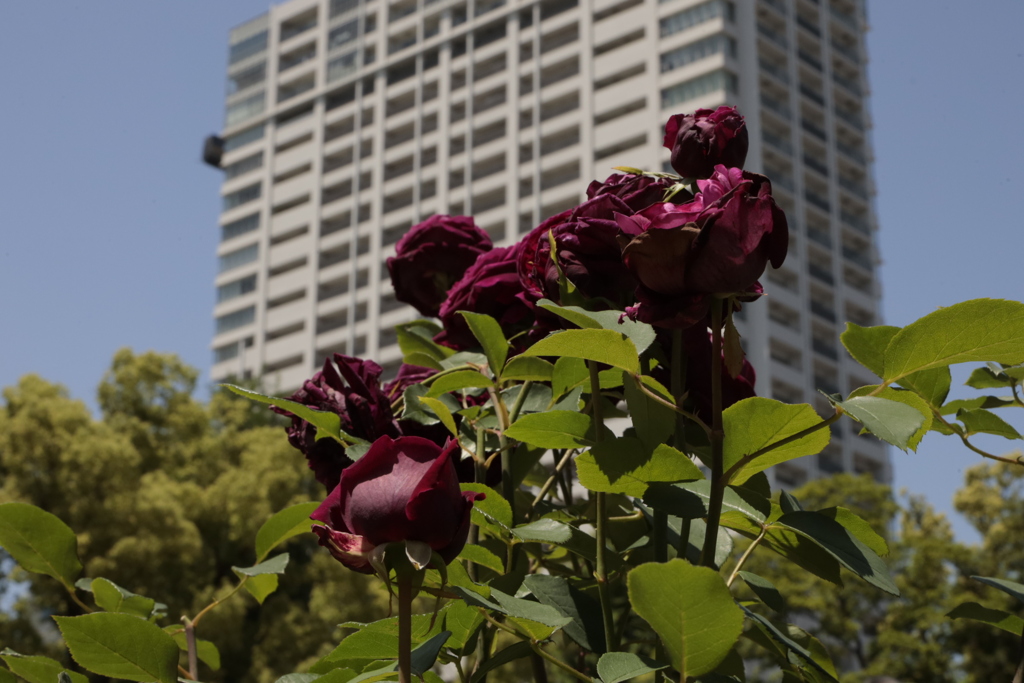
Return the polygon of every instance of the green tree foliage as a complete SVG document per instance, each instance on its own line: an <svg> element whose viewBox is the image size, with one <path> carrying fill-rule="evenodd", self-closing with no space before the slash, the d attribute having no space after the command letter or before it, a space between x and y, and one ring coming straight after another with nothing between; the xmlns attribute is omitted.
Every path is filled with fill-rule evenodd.
<svg viewBox="0 0 1024 683"><path fill-rule="evenodd" d="M166 626L182 615L192 616L238 581L230 567L254 564L253 540L260 525L275 512L294 503L322 499L323 491L306 467L303 458L286 443L278 419L263 406L219 390L207 405L192 398L198 373L173 356L119 350L97 393L102 419L94 419L82 401L72 400L63 388L32 374L4 391L0 414L0 501L32 503L58 516L78 534L85 577L105 577L132 591L168 604ZM342 635L336 624L351 620L362 621L386 611L386 596L366 577L345 571L327 553L319 552L311 533L288 542L292 560L279 588L260 608L244 591L212 611L200 623L198 636L215 642L223 656L221 670L202 672L202 680L269 682L326 654ZM0 591L22 581L13 613L0 615L0 645L22 652L63 656L54 643L56 632L45 614L82 614L53 579L15 569L0 585ZM91 595L79 590L79 598L91 605Z"/></svg>

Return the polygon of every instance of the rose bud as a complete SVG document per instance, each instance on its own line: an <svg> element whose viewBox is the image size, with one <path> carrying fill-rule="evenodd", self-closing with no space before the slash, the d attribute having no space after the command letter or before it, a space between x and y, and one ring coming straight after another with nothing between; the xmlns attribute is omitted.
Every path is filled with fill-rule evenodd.
<svg viewBox="0 0 1024 683"><path fill-rule="evenodd" d="M394 422L390 401L380 387L381 367L372 361L334 354L334 362L327 358L322 370L304 383L289 399L314 409L338 414L341 421L341 429L348 434L370 441L384 435L397 436L398 432ZM289 443L305 455L317 481L324 485L329 491L337 485L343 469L350 465L352 461L345 455L345 447L332 438L316 439L316 427L283 409L273 407L274 412L291 417L291 424L287 429Z"/></svg>
<svg viewBox="0 0 1024 683"><path fill-rule="evenodd" d="M534 325L535 308L532 301L526 296L517 273L517 256L522 243L509 247L499 247L481 255L460 280L451 289L439 312L439 316L444 329L433 338L439 343L458 350L463 350L477 346L478 342L459 311L467 311L488 315L496 319L508 339Z"/></svg>
<svg viewBox="0 0 1024 683"><path fill-rule="evenodd" d="M732 168L741 168L745 161L748 149L748 134L743 117L738 112L736 108L723 106L715 110L699 109L693 114L672 116L666 124L663 145L671 151L671 163L676 172L687 178L711 178L717 164Z"/></svg>
<svg viewBox="0 0 1024 683"><path fill-rule="evenodd" d="M386 260L397 300L411 305L425 316L436 317L449 289L464 275L480 254L490 251L494 247L488 234L476 226L471 217L436 215L415 226L397 242L395 256Z"/></svg>
<svg viewBox="0 0 1024 683"><path fill-rule="evenodd" d="M461 492L453 461L461 452L458 442L450 440L443 449L430 441L417 437L392 438L384 436L376 440L366 454L343 472L338 484L323 503L311 514L311 519L324 524L312 526L321 546L328 548L334 557L347 567L363 573L374 573L370 555L376 548L395 542L410 541L425 544L448 564L455 559L464 547L468 533L473 502L484 498L483 493Z"/></svg>

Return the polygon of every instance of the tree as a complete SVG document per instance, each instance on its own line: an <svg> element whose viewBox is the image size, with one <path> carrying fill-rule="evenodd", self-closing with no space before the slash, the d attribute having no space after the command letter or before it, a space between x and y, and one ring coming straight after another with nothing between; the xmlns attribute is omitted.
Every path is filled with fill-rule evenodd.
<svg viewBox="0 0 1024 683"><path fill-rule="evenodd" d="M275 512L291 504L323 498L323 490L284 437L279 419L263 407L219 389L207 405L192 398L198 373L172 356L119 350L98 391L102 419L94 419L83 402L71 399L63 388L30 374L4 391L0 410L0 502L18 501L34 504L62 518L78 535L86 577L105 577L125 588L169 604L167 624L181 615L193 615L236 582L231 567L253 565L253 539L261 524ZM249 595L238 595L204 617L197 634L216 643L223 657L220 672L203 672L206 681L270 681L326 654L341 636L337 624L386 611L386 596L366 577L344 571L327 553L319 552L312 534L290 541L291 562L278 590L259 608ZM61 648L52 647L55 633L46 613L73 614L82 612L53 580L16 569L0 588L22 581L27 589L8 616L0 616L0 643L19 652L60 656ZM89 604L89 594L79 591L79 597Z"/></svg>

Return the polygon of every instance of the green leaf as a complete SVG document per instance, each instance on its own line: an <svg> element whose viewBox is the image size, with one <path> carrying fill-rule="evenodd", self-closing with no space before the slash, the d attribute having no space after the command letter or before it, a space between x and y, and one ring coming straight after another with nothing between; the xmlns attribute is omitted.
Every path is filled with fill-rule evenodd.
<svg viewBox="0 0 1024 683"><path fill-rule="evenodd" d="M134 681L169 683L177 683L177 668L179 648L172 637L154 624L126 614L95 613L76 617L54 617L73 658L82 667L98 675Z"/></svg>
<svg viewBox="0 0 1024 683"><path fill-rule="evenodd" d="M53 683L61 673L66 672L74 683L88 683L87 678L79 673L67 671L61 663L48 657L36 655L23 655L5 647L0 653L1 657L13 673L28 683ZM5 681L4 673L12 683L15 683L15 678L5 669L0 669L0 681Z"/></svg>
<svg viewBox="0 0 1024 683"><path fill-rule="evenodd" d="M240 387L228 384L221 384L234 393L258 402L275 406L283 409L316 427L316 439L332 437L344 445L368 443L364 440L350 435L342 431L339 414L333 412L316 410L302 404L288 399L268 396Z"/></svg>
<svg viewBox="0 0 1024 683"><path fill-rule="evenodd" d="M961 410L957 412L957 418L966 426L966 436L978 433L992 434L1013 440L1022 438L1019 432L1012 426L990 411L981 409Z"/></svg>
<svg viewBox="0 0 1024 683"><path fill-rule="evenodd" d="M648 563L633 569L627 576L629 598L634 610L651 625L664 644L681 679L691 676L700 676L714 670L730 651L742 632L743 614L732 598L721 576L711 568L694 566L680 559L674 559L666 563Z"/></svg>
<svg viewBox="0 0 1024 683"><path fill-rule="evenodd" d="M591 417L582 413L570 411L551 411L523 415L504 432L506 437L538 447L547 449L574 448L590 445L590 441L586 437L591 425Z"/></svg>
<svg viewBox="0 0 1024 683"><path fill-rule="evenodd" d="M473 635L484 621L484 618L480 611L460 601L452 601L444 619L444 628L453 633L447 645L455 650L460 651L469 643Z"/></svg>
<svg viewBox="0 0 1024 683"><path fill-rule="evenodd" d="M155 600L134 593L123 588L104 578L97 578L92 581L91 587L95 602L102 609L108 612L127 613L146 619L151 615L155 605Z"/></svg>
<svg viewBox="0 0 1024 683"><path fill-rule="evenodd" d="M784 514L777 523L795 531L818 544L842 565L869 583L895 596L900 594L885 564L877 554L839 523L825 515L813 512L798 511Z"/></svg>
<svg viewBox="0 0 1024 683"><path fill-rule="evenodd" d="M198 659L204 663L212 670L216 671L220 669L221 663L220 654L218 649L215 644L210 641L196 638L196 649ZM188 652L187 634L181 629L180 625L175 625L179 630L171 635L182 652Z"/></svg>
<svg viewBox="0 0 1024 683"><path fill-rule="evenodd" d="M840 572L840 564L835 558L815 542L787 528L777 526L772 524L760 546L769 549L792 562L806 571L824 580L839 586L843 585ZM739 531L749 538L755 538L760 532L761 528L748 520L739 518L735 516L723 515L722 525ZM773 517L779 512L773 509Z"/></svg>
<svg viewBox="0 0 1024 683"><path fill-rule="evenodd" d="M73 531L56 516L33 505L12 502L0 504L0 545L21 567L27 571L51 576L70 588L83 569L77 554L77 539Z"/></svg>
<svg viewBox="0 0 1024 683"><path fill-rule="evenodd" d="M441 328L435 323L424 320L418 320L407 323L396 325L395 329L399 346L403 354L404 362L441 370L440 362L453 355L455 351L434 342L433 337Z"/></svg>
<svg viewBox="0 0 1024 683"><path fill-rule="evenodd" d="M685 454L663 443L651 453L636 439L629 437L620 437L613 440L601 442L575 459L580 484L592 491L623 494L641 498L651 482L675 482L702 479L703 475L700 470Z"/></svg>
<svg viewBox="0 0 1024 683"><path fill-rule="evenodd" d="M322 677L320 674L310 674L294 673L292 674L288 674L278 679L274 683L310 683Z"/></svg>
<svg viewBox="0 0 1024 683"><path fill-rule="evenodd" d="M948 395L951 385L951 374L948 366L941 366L913 373L903 378L899 382L902 386L914 392L926 401L928 405L936 408L942 405Z"/></svg>
<svg viewBox="0 0 1024 683"><path fill-rule="evenodd" d="M418 400L428 407L440 420L453 435L458 439L458 430L451 412L447 406L439 399L422 396Z"/></svg>
<svg viewBox="0 0 1024 683"><path fill-rule="evenodd" d="M637 435L649 451L666 442L675 431L676 419L676 413L665 405L656 401L641 390L640 385L635 377L623 372L623 382L624 394L632 422Z"/></svg>
<svg viewBox="0 0 1024 683"><path fill-rule="evenodd" d="M988 410L999 408L1014 404L1013 398L1004 398L993 396L979 396L971 399L960 399L947 402L942 406L940 411L942 415L953 415L962 410L973 410L981 408Z"/></svg>
<svg viewBox="0 0 1024 683"><path fill-rule="evenodd" d="M741 606L742 610L748 618L752 620L757 628L784 647L797 655L805 662L828 677L830 681L836 680L832 674L819 662L817 657L810 651L781 630L764 617L746 608Z"/></svg>
<svg viewBox="0 0 1024 683"><path fill-rule="evenodd" d="M840 336L841 342L853 358L880 378L883 373L885 351L894 336L899 332L901 328L890 326L862 327L847 321L846 329Z"/></svg>
<svg viewBox="0 0 1024 683"><path fill-rule="evenodd" d="M972 361L991 361L1015 365L1024 362L1024 303L995 299L976 299L940 309L906 326L893 337L885 352L883 379L895 381L912 373L930 368Z"/></svg>
<svg viewBox="0 0 1024 683"><path fill-rule="evenodd" d="M499 651L484 662L473 674L469 683L479 683L491 671L517 659L532 655L533 651L529 643L523 641L519 641Z"/></svg>
<svg viewBox="0 0 1024 683"><path fill-rule="evenodd" d="M994 388L1007 389L1014 385L1018 380L1002 371L1002 368L998 373L990 367L979 367L972 371L971 375L965 383L968 386L978 389Z"/></svg>
<svg viewBox="0 0 1024 683"><path fill-rule="evenodd" d="M1004 611L983 606L975 602L969 602L958 605L945 616L954 619L963 618L991 625L1017 636L1024 634L1024 619Z"/></svg>
<svg viewBox="0 0 1024 683"><path fill-rule="evenodd" d="M684 518L706 517L710 497L711 483L707 480L702 480L673 484L653 483L644 496L644 502L651 507L668 514ZM727 487L723 493L722 513L735 512L758 523L766 522L770 507L748 499L732 487Z"/></svg>
<svg viewBox="0 0 1024 683"><path fill-rule="evenodd" d="M496 555L485 547L478 545L466 545L460 553L458 558L471 561L480 566L491 569L499 574L504 574L504 562Z"/></svg>
<svg viewBox="0 0 1024 683"><path fill-rule="evenodd" d="M459 586L454 586L450 589L462 598L467 604L491 610L513 617L530 620L554 628L560 628L571 622L571 618L562 616L554 607L533 601L515 597L493 588L491 590L491 598L487 599L476 593Z"/></svg>
<svg viewBox="0 0 1024 683"><path fill-rule="evenodd" d="M466 369L439 376L431 385L427 396L434 397L453 391L471 388L488 388L492 386L492 381L478 370Z"/></svg>
<svg viewBox="0 0 1024 683"><path fill-rule="evenodd" d="M648 658L627 652L611 652L602 655L597 664L597 671L603 683L621 683L646 674L667 668L667 664L661 664Z"/></svg>
<svg viewBox="0 0 1024 683"><path fill-rule="evenodd" d="M908 449L909 442L924 428L927 414L905 403L874 396L860 396L836 403L849 415L861 423L873 434L904 451Z"/></svg>
<svg viewBox="0 0 1024 683"><path fill-rule="evenodd" d="M997 589L1013 597L1024 606L1024 584L1019 583L1003 579L992 577L971 576L972 579L988 585Z"/></svg>
<svg viewBox="0 0 1024 683"><path fill-rule="evenodd" d="M256 534L255 547L257 562L262 562L270 551L285 541L296 536L310 532L312 524L310 516L320 504L316 502L307 502L293 505L279 511L264 523Z"/></svg>
<svg viewBox="0 0 1024 683"><path fill-rule="evenodd" d="M488 364L495 377L499 377L508 355L509 345L499 324L495 319L487 315L464 311L459 311L466 321L471 331L479 342L488 360Z"/></svg>
<svg viewBox="0 0 1024 683"><path fill-rule="evenodd" d="M776 612L783 613L787 611L786 603L784 598L773 583L767 579L747 571L740 571L738 574L744 581L760 601Z"/></svg>
<svg viewBox="0 0 1024 683"><path fill-rule="evenodd" d="M740 401L723 411L723 423L725 432L724 449L724 469L728 472L735 467L735 471L730 474L728 484L742 484L754 474L762 471L773 465L800 457L818 453L828 445L831 432L826 428L822 428L794 441L767 451L747 461L747 457L813 426L820 424L822 420L809 404L790 405L762 397L753 397Z"/></svg>
<svg viewBox="0 0 1024 683"><path fill-rule="evenodd" d="M244 568L236 567L232 567L233 571L240 576L247 576L251 577L269 574L283 574L290 558L288 553L281 553L270 559L253 566Z"/></svg>
<svg viewBox="0 0 1024 683"><path fill-rule="evenodd" d="M635 374L639 373L639 356L636 347L630 339L620 332L602 329L563 330L539 341L525 351L523 355L530 356L571 357L600 362Z"/></svg>
<svg viewBox="0 0 1024 683"><path fill-rule="evenodd" d="M482 484L472 483L463 483L459 485L463 492L473 492L485 494L485 498L474 503L471 515L472 522L480 526L491 527L497 526L502 529L507 530L511 528L513 523L512 512L510 505L501 495L492 489Z"/></svg>
<svg viewBox="0 0 1024 683"><path fill-rule="evenodd" d="M881 557L888 555L889 549L885 539L878 535L865 520L847 508L841 507L832 507L816 511L819 514L824 515L838 522L864 544Z"/></svg>
<svg viewBox="0 0 1024 683"><path fill-rule="evenodd" d="M560 306L549 300L543 299L538 302L538 306L575 324L580 328L589 329L605 329L623 333L633 341L639 353L645 352L656 339L656 333L652 325L623 318L622 312L613 310L591 311L575 306Z"/></svg>
<svg viewBox="0 0 1024 683"><path fill-rule="evenodd" d="M563 544L571 538L572 533L570 525L548 518L543 518L536 521L513 528L512 533L515 537L524 542L539 542L555 544Z"/></svg>
<svg viewBox="0 0 1024 683"><path fill-rule="evenodd" d="M501 374L502 379L506 381L512 380L527 381L525 380L548 382L552 380L554 369L553 364L540 358L524 356L516 356L509 360Z"/></svg>
<svg viewBox="0 0 1024 683"><path fill-rule="evenodd" d="M910 437L907 443L908 448L915 451L921 440L932 427L934 419L932 414L932 410L927 401L913 391L886 387L877 393L877 397L904 404L916 410L924 419L923 425ZM875 391L878 387L873 385L859 388L850 393L850 399L868 395Z"/></svg>
<svg viewBox="0 0 1024 683"><path fill-rule="evenodd" d="M442 631L424 642L412 651L410 657L411 672L416 676L422 677L425 672L433 667L437 659L438 654L446 642L452 635L452 631Z"/></svg>
<svg viewBox="0 0 1024 683"><path fill-rule="evenodd" d="M9 671L5 668L0 668L0 683L18 683L18 681L14 675Z"/></svg>
<svg viewBox="0 0 1024 683"><path fill-rule="evenodd" d="M572 622L565 625L562 630L585 650L598 653L605 652L605 646L601 612L599 603L588 595L574 587L565 578L539 574L526 575L523 585L542 603L556 609L562 616L570 618Z"/></svg>

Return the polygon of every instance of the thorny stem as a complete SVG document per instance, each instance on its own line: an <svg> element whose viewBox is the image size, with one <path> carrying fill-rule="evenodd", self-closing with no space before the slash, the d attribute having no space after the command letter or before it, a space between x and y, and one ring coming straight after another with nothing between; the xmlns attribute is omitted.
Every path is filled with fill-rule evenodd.
<svg viewBox="0 0 1024 683"><path fill-rule="evenodd" d="M412 578L407 573L397 576L398 593L398 666L400 683L412 683L411 666L411 605L413 597L412 592Z"/></svg>
<svg viewBox="0 0 1024 683"><path fill-rule="evenodd" d="M724 492L723 456L724 434L722 423L722 384L721 380L722 358L722 300L713 298L711 305L712 347L711 351L712 413L712 428L710 436L711 454L711 487L708 508L707 525L700 564L714 569L719 528Z"/></svg>
<svg viewBox="0 0 1024 683"><path fill-rule="evenodd" d="M760 533L752 543L748 547L740 558L736 566L732 572L727 582L727 587L731 587L745 563L752 553L755 548L759 545L766 535L768 527L764 525Z"/></svg>
<svg viewBox="0 0 1024 683"><path fill-rule="evenodd" d="M198 680L198 665L196 641L194 623L184 616L180 619L184 625L186 638L188 661L188 669L191 680Z"/></svg>
<svg viewBox="0 0 1024 683"><path fill-rule="evenodd" d="M595 574L601 607L607 651L612 652L618 649L615 632L606 566L607 520L605 493L596 492L595 497L596 519L596 561ZM600 444L602 439L603 423L600 395L600 383L598 365L593 361L588 361L590 380L592 417L594 433L594 444Z"/></svg>
<svg viewBox="0 0 1024 683"><path fill-rule="evenodd" d="M502 476L502 495L507 501L511 507L513 523L517 521L515 498L515 487L513 482L511 452L504 431L510 426L510 415L499 393L496 388L492 387L488 389L499 423L499 442Z"/></svg>

